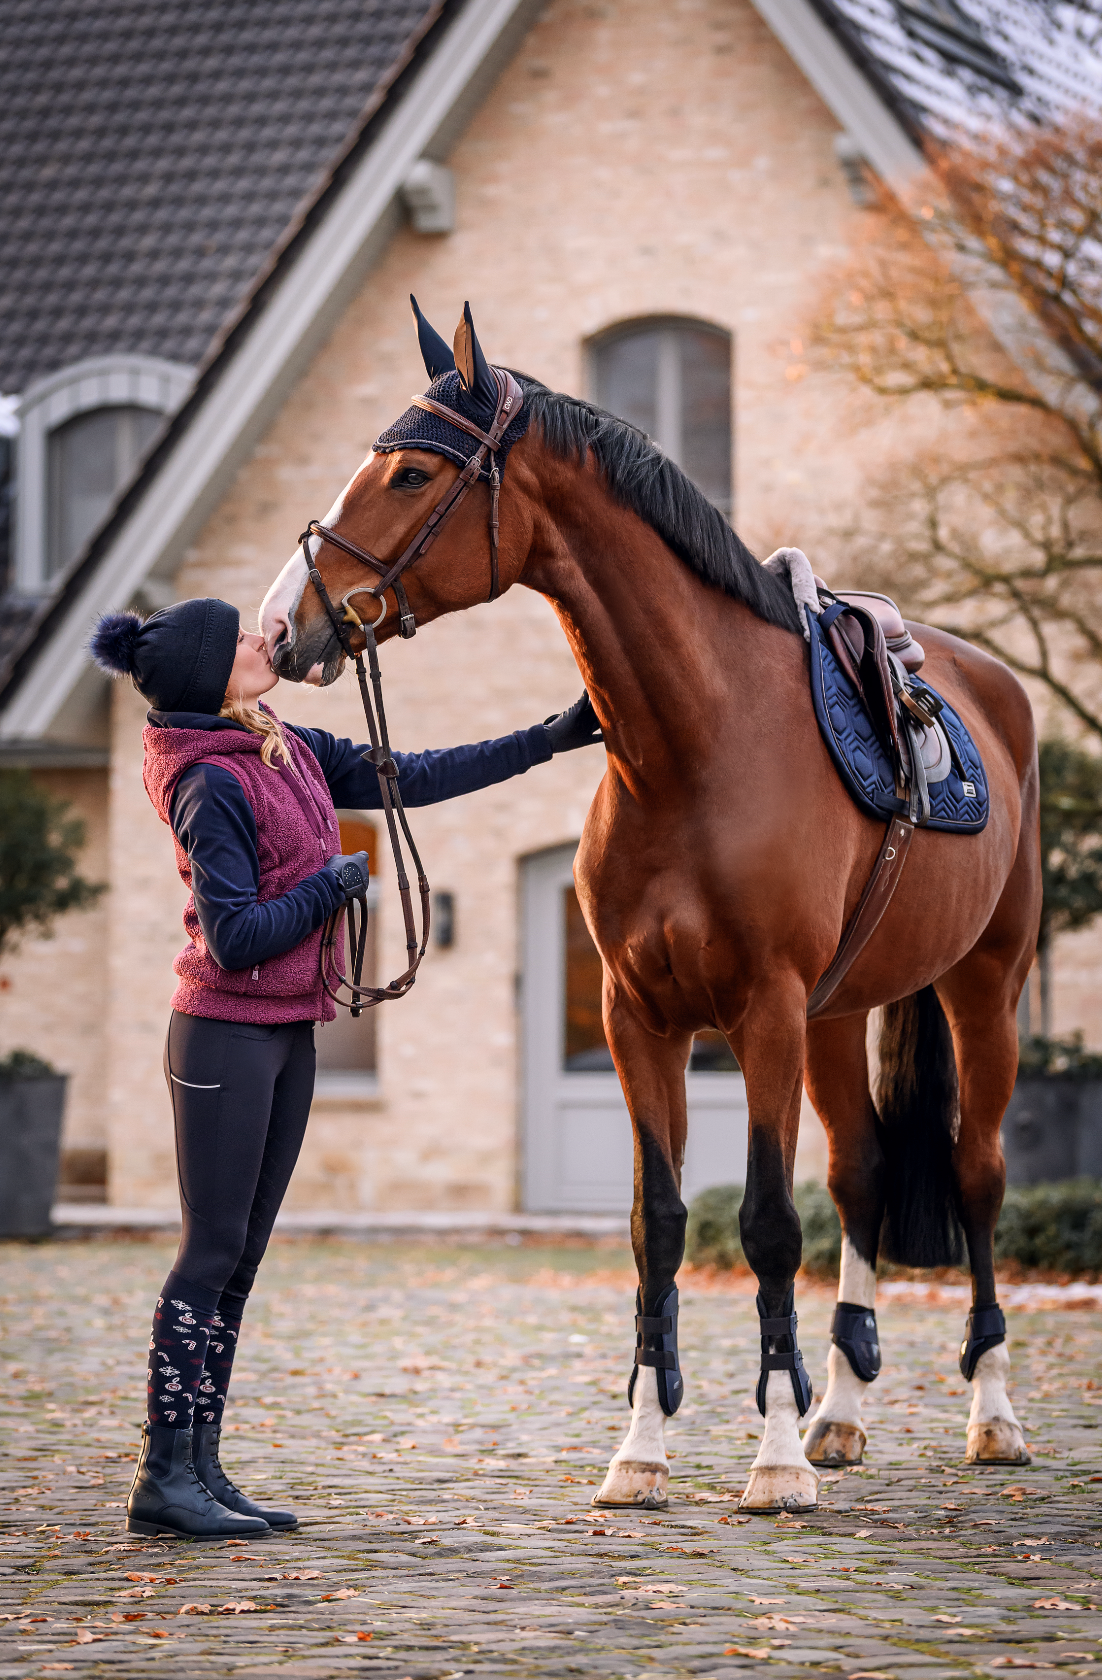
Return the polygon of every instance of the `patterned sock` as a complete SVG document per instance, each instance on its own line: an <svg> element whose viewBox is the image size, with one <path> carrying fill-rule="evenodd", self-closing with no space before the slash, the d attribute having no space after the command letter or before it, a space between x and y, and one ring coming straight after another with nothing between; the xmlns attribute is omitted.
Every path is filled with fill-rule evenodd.
<svg viewBox="0 0 1102 1680"><path fill-rule="evenodd" d="M246 1298L222 1294L213 1320L204 1369L199 1386L196 1413L197 1421L221 1425Z"/></svg>
<svg viewBox="0 0 1102 1680"><path fill-rule="evenodd" d="M192 1427L195 1401L206 1358L211 1323L216 1313L219 1293L190 1282L171 1271L159 1296L153 1322L147 1376L147 1413L150 1424L184 1430Z"/></svg>

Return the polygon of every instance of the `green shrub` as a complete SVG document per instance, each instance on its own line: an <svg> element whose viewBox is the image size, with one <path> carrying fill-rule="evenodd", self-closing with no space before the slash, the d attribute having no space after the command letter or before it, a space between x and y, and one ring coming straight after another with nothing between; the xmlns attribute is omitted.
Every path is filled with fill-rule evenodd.
<svg viewBox="0 0 1102 1680"><path fill-rule="evenodd" d="M1102 1055L1084 1050L1081 1033L1077 1033L1066 1039L1052 1039L1037 1035L1021 1041L1019 1053L1019 1078L1053 1077L1066 1080L1091 1081L1102 1079Z"/></svg>
<svg viewBox="0 0 1102 1680"><path fill-rule="evenodd" d="M1102 1271L1102 1184L1098 1180L1084 1178L1029 1186L1008 1187L996 1235L995 1254L998 1261L1014 1261L1025 1267L1076 1273Z"/></svg>
<svg viewBox="0 0 1102 1680"><path fill-rule="evenodd" d="M739 1233L738 1213L744 1194L742 1186L716 1186L701 1192L689 1207L685 1257L694 1265L714 1265L724 1270L746 1264ZM837 1272L841 1250L841 1227L835 1207L825 1187L809 1181L795 1188L794 1197L803 1232L803 1263L806 1270L814 1272Z"/></svg>
<svg viewBox="0 0 1102 1680"><path fill-rule="evenodd" d="M1102 1272L1102 1183L1091 1178L1008 1188L996 1234L995 1260L1018 1263L1022 1267L1077 1274ZM704 1191L689 1206L686 1257L693 1265L714 1265L724 1270L746 1264L739 1236L738 1213L743 1196L742 1186L717 1186ZM810 1182L795 1188L795 1200L803 1231L803 1265L808 1272L836 1275L840 1261L841 1233L837 1212L825 1187Z"/></svg>
<svg viewBox="0 0 1102 1680"><path fill-rule="evenodd" d="M57 1076L57 1070L47 1062L31 1052L16 1050L0 1061L0 1083L6 1083L15 1081L53 1078Z"/></svg>

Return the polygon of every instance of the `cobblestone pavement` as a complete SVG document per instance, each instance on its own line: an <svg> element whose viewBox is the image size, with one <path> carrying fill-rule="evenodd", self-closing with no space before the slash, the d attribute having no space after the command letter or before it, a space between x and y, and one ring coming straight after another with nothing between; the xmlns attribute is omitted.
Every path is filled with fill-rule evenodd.
<svg viewBox="0 0 1102 1680"><path fill-rule="evenodd" d="M1102 1314L1094 1310L1011 1313L1014 1397L1035 1455L1031 1468L974 1470L961 1465L968 1397L954 1366L964 1307L895 1296L881 1312L886 1368L876 1387L867 1465L825 1479L820 1510L801 1519L737 1516L736 1504L761 1426L751 1399L757 1349L751 1282L684 1279L682 1321L687 1400L669 1432L674 1460L669 1513L595 1511L588 1503L625 1425L634 1282L624 1250L378 1246L295 1240L273 1246L250 1310L226 1432L226 1462L247 1490L298 1506L301 1530L244 1546L126 1540L123 1509L137 1449L149 1307L172 1254L164 1243L102 1242L0 1247L4 1337L0 1677L105 1674L368 1676L437 1680L462 1676L731 1676L749 1672L898 1677L989 1675L1007 1667L1102 1675L1102 1458ZM802 1347L816 1382L825 1381L830 1292L801 1283Z"/></svg>

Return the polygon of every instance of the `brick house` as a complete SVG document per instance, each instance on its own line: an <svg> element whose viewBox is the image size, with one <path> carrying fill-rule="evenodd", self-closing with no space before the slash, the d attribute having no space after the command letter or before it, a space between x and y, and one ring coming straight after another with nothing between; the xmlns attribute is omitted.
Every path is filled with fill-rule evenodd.
<svg viewBox="0 0 1102 1680"><path fill-rule="evenodd" d="M90 670L83 646L98 611L217 593L252 615L307 519L326 510L379 433L425 382L408 313L411 290L446 336L468 296L488 355L627 415L658 439L764 554L852 495L876 430L853 434L834 423L841 393L804 375L799 330L823 267L843 255L865 216L870 176L901 183L921 171L923 138L1022 104L1039 111L1097 96L1099 79L1072 6L1042 27L1024 0L691 0L551 0L257 0L232 10L193 0L165 14L129 0L109 11L5 0L0 211L6 234L0 322L0 411L13 492L0 646L0 764L29 766L87 816L87 873L110 883L100 907L17 951L0 975L0 1051L25 1045L73 1074L65 1133L72 1163L119 1205L171 1205L176 1197L161 1055L183 899L169 841L141 787L140 698ZM630 1198L629 1125L593 1010L600 966L572 904L569 862L603 764L596 748L415 819L418 842L452 924L405 1003L320 1032L318 1097L290 1205L366 1209L625 1209ZM556 711L576 697L579 677L548 604L518 589L500 600L383 651L393 739L408 750L500 734ZM740 1076L704 1041L689 1074L692 1117L686 1188L741 1177L746 1127ZM283 715L361 738L356 688L348 677L328 691L278 690ZM392 879L379 852L376 962L388 974L403 967ZM822 1171L821 1135L810 1118L799 1169ZM364 814L345 812L346 832L374 844Z"/></svg>

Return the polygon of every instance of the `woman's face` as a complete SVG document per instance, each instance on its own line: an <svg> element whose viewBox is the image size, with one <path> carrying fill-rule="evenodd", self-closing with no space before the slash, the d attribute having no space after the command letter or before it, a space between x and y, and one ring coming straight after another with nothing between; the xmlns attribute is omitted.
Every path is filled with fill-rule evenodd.
<svg viewBox="0 0 1102 1680"><path fill-rule="evenodd" d="M278 683L279 678L273 670L267 654L264 637L257 632L246 632L242 630L239 634L235 659L227 686L226 697L230 700L238 700L245 704L253 704Z"/></svg>

